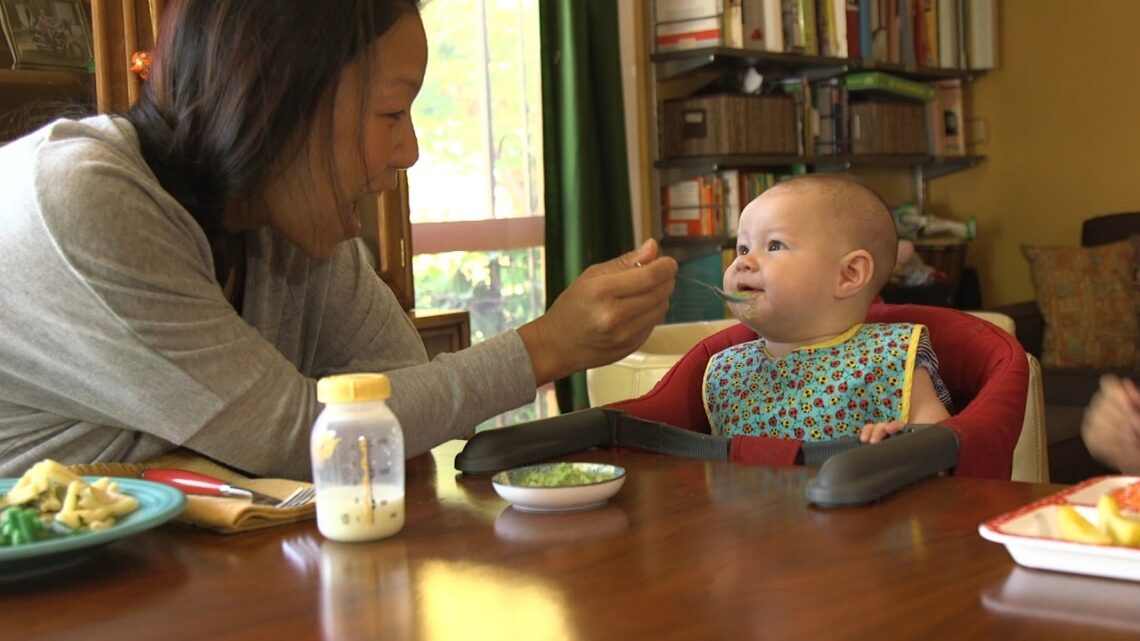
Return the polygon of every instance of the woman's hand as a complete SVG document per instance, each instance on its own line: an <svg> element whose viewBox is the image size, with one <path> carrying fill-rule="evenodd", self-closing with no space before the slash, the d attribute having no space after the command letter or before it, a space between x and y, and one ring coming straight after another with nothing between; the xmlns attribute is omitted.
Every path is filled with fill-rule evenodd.
<svg viewBox="0 0 1140 641"><path fill-rule="evenodd" d="M1105 374L1100 380L1100 388L1094 396L1085 412L1081 430L1083 439L1091 454L1102 463L1126 473L1140 473L1140 392L1132 381Z"/></svg>
<svg viewBox="0 0 1140 641"><path fill-rule="evenodd" d="M648 240L638 249L612 260L589 267L557 298L547 313L517 330L531 358L537 384L541 385L584 369L610 363L627 355L644 343L652 329L661 321L667 309L677 265L671 257L659 257L656 241Z"/></svg>

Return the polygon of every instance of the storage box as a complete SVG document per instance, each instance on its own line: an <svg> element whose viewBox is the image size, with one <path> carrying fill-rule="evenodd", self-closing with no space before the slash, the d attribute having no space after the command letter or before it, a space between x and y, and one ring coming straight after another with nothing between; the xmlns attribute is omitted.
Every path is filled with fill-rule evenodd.
<svg viewBox="0 0 1140 641"><path fill-rule="evenodd" d="M663 101L660 131L660 154L663 159L694 156L740 154L797 154L795 108L794 98L784 95L717 94Z"/></svg>
<svg viewBox="0 0 1140 641"><path fill-rule="evenodd" d="M850 103L852 154L928 154L924 103L897 101L866 101Z"/></svg>

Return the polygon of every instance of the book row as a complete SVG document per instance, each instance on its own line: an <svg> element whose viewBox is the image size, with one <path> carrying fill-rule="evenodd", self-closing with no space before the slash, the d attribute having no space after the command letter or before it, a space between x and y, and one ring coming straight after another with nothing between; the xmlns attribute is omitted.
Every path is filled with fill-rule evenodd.
<svg viewBox="0 0 1140 641"><path fill-rule="evenodd" d="M662 187L661 192L662 224L665 235L672 237L695 237L736 236L740 213L744 206L782 178L782 174L736 170L723 170L681 181Z"/></svg>
<svg viewBox="0 0 1140 641"><path fill-rule="evenodd" d="M997 66L996 28L996 0L655 0L654 35L656 50L662 52L711 47L724 47L841 58L851 58L911 66L964 69L991 69Z"/></svg>

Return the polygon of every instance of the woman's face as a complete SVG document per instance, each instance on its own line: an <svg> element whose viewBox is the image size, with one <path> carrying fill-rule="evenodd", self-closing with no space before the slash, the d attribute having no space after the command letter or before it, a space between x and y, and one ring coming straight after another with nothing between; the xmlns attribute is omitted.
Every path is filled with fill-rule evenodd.
<svg viewBox="0 0 1140 641"><path fill-rule="evenodd" d="M412 166L418 158L418 145L411 118L410 108L422 85L427 61L427 43L419 14L408 13L346 67L331 97L331 124L328 118L328 104L322 105L313 124L304 136L300 153L290 156L288 163L272 176L265 193L268 222L312 258L327 258L339 243L360 233L361 223L356 203L361 196L395 188L398 170Z"/></svg>

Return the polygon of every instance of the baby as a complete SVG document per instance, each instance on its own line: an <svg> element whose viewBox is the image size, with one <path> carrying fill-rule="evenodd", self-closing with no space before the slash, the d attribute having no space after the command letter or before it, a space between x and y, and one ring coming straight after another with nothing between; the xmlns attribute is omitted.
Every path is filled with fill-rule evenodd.
<svg viewBox="0 0 1140 641"><path fill-rule="evenodd" d="M736 345L712 356L705 371L703 392L705 408L714 434L751 435L820 441L858 435L863 442L876 443L910 423L935 423L949 417L950 396L938 373L938 363L924 326L912 324L869 324L863 322L876 295L891 276L899 242L890 208L874 191L850 178L833 174L813 174L781 181L747 205L740 216L735 259L724 274L723 289L747 293L748 301L729 304L736 318L760 335L758 340Z"/></svg>

